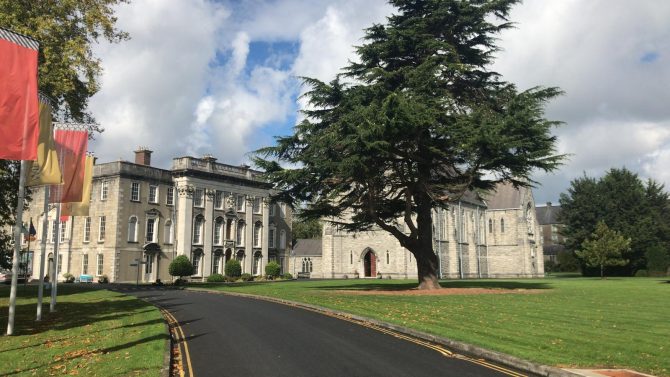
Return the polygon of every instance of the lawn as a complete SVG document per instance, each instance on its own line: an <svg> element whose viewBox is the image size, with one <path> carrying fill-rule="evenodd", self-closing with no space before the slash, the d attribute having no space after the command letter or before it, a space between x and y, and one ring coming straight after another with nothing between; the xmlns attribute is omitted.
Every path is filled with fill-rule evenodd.
<svg viewBox="0 0 670 377"><path fill-rule="evenodd" d="M209 289L269 296L322 306L397 324L430 333L480 346L544 364L563 367L598 367L629 368L661 376L670 376L670 285L666 280L650 278L622 278L598 279L566 277L525 280L485 280L443 281L441 286L458 288L535 289L538 293L425 296L393 295L357 295L341 290L402 290L416 287L415 281L399 280L337 280L242 283L230 285L204 285Z"/></svg>
<svg viewBox="0 0 670 377"><path fill-rule="evenodd" d="M90 286L59 284L58 291L57 312L49 313L49 297L45 297L42 322L35 322L37 286L19 286L14 336L0 336L0 376L37 376L60 375L104 376L159 376L163 364L167 335L163 319L159 311L151 305L131 297ZM4 335L7 323L9 287L3 285L0 289L0 322Z"/></svg>

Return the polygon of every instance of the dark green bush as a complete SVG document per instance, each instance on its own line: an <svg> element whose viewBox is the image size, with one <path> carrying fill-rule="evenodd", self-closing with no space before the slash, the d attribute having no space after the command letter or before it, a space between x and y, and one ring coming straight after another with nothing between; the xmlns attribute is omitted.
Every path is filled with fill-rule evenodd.
<svg viewBox="0 0 670 377"><path fill-rule="evenodd" d="M635 277L648 277L649 275L648 271L644 269L640 269L642 270L638 270L635 274Z"/></svg>
<svg viewBox="0 0 670 377"><path fill-rule="evenodd" d="M66 274L63 274L64 282L67 283L74 283L75 279L75 278L72 274L68 273L64 273Z"/></svg>
<svg viewBox="0 0 670 377"><path fill-rule="evenodd" d="M225 275L232 278L236 278L241 276L241 266L240 262L234 259L230 259L232 260L227 261L225 265L224 272L225 270Z"/></svg>
<svg viewBox="0 0 670 377"><path fill-rule="evenodd" d="M98 279L98 283L106 284L109 283L109 279L107 275L101 275Z"/></svg>
<svg viewBox="0 0 670 377"><path fill-rule="evenodd" d="M254 279L252 275L248 273L243 273L242 275L241 273L240 279L243 281L253 281L253 279Z"/></svg>
<svg viewBox="0 0 670 377"><path fill-rule="evenodd" d="M225 277L223 275L216 273L215 274L209 275L207 278L207 282L222 282L226 281Z"/></svg>
<svg viewBox="0 0 670 377"><path fill-rule="evenodd" d="M646 261L647 261L646 266L648 271L650 275L655 276L664 276L670 266L670 256L667 251L663 246L659 245L655 245L648 248L645 253Z"/></svg>
<svg viewBox="0 0 670 377"><path fill-rule="evenodd" d="M293 278L292 274L288 273L284 273L282 276L283 279L289 280L293 279Z"/></svg>
<svg viewBox="0 0 670 377"><path fill-rule="evenodd" d="M281 271L281 268L279 264L275 261L270 261L265 267L265 272L268 279L273 279L279 276Z"/></svg>
<svg viewBox="0 0 670 377"><path fill-rule="evenodd" d="M180 255L175 258L169 265L169 274L172 276L176 276L180 278L180 279L184 276L189 276L193 274L193 265L189 259L189 258L184 255Z"/></svg>

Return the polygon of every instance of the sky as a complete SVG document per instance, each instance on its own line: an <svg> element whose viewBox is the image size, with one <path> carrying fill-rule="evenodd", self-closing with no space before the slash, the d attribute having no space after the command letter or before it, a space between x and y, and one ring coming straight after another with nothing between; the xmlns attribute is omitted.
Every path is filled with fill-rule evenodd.
<svg viewBox="0 0 670 377"><path fill-rule="evenodd" d="M153 150L152 165L170 169L173 157L213 155L219 162L236 165L249 162L249 151L272 144L275 136L289 134L305 103L298 97L303 90L299 78L306 76L329 82L349 60L356 59L353 46L360 44L364 28L383 21L394 9L382 0L247 0L225 1L189 0L137 0L117 6L118 27L131 34L131 40L117 44L99 43L94 49L104 68L101 91L91 99L90 110L106 132L97 136L91 147L101 162L134 159L133 151L141 146ZM627 167L643 179L652 178L670 187L670 22L670 1L630 0L527 0L513 8L511 18L517 26L499 35L500 52L491 68L523 90L537 86L557 86L565 92L546 106L546 118L564 122L552 131L558 137L557 152L569 155L564 165L552 173L537 172L533 177L539 183L534 192L536 203L557 202L560 194L569 188L571 180L582 176L601 177L608 169Z"/></svg>

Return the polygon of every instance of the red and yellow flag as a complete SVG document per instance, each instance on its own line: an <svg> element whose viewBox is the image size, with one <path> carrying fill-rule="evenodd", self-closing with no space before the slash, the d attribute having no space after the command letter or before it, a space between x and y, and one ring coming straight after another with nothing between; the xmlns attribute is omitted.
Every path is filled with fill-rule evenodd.
<svg viewBox="0 0 670 377"><path fill-rule="evenodd" d="M89 216L89 211L91 194L94 163L94 156L86 156L85 169L82 196L82 201L78 202L63 203L61 207L61 216Z"/></svg>
<svg viewBox="0 0 670 377"><path fill-rule="evenodd" d="M37 161L29 163L27 186L36 186L52 184L60 184L62 180L60 168L58 164L58 158L53 137L52 126L52 107L49 105L40 101L39 106L40 115L39 120L40 131L39 129L39 140L37 150Z"/></svg>
<svg viewBox="0 0 670 377"><path fill-rule="evenodd" d="M87 148L88 138L88 132L84 131L68 130L56 130L55 135L56 150L58 154L60 166L63 178L63 184L51 187L50 194L51 192L50 203L82 202L86 157L85 153Z"/></svg>

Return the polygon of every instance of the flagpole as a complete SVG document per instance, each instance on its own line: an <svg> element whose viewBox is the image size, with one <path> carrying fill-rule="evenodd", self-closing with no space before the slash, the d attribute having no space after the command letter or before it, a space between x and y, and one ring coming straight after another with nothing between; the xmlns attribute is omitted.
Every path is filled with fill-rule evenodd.
<svg viewBox="0 0 670 377"><path fill-rule="evenodd" d="M55 312L56 310L57 285L59 272L58 269L59 252L60 240L60 233L62 225L60 219L61 208L61 204L58 202L56 209L56 214L55 218L57 222L57 234L55 238L54 249L54 276L52 279L51 297L50 308L50 312Z"/></svg>
<svg viewBox="0 0 670 377"><path fill-rule="evenodd" d="M40 264L39 277L38 298L36 318L36 321L41 321L42 317L42 306L44 285L45 265L46 244L46 240L48 236L48 218L49 187L47 184L44 188L44 202L43 209L44 217L42 229L41 246Z"/></svg>
<svg viewBox="0 0 670 377"><path fill-rule="evenodd" d="M22 219L25 194L25 187L27 166L28 162L25 160L21 160L20 170L19 187L16 214L16 225L14 231L14 251L12 265L12 277L10 293L10 298L7 330L6 335L13 335L14 331L14 326L16 306L17 286L18 282L19 264L19 256L21 248L21 229L19 224L22 224Z"/></svg>
<svg viewBox="0 0 670 377"><path fill-rule="evenodd" d="M27 286L28 280L28 273L27 275L28 269L28 259L30 251L30 243L31 239L30 228L30 224L28 228L28 232L27 249L25 254L24 269L24 286ZM32 217L30 220L32 225ZM22 259L24 259L23 256Z"/></svg>

